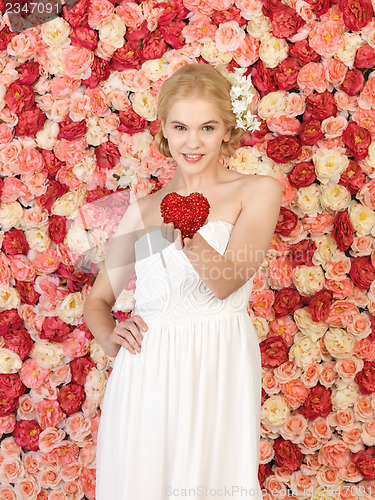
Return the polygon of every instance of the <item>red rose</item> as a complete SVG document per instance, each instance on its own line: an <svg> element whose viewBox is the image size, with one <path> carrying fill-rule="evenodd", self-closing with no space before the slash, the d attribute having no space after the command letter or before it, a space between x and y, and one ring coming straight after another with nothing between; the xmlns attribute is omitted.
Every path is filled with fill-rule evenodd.
<svg viewBox="0 0 375 500"><path fill-rule="evenodd" d="M97 164L100 169L110 169L114 167L119 163L120 159L120 153L117 146L109 140L95 147L95 153Z"/></svg>
<svg viewBox="0 0 375 500"><path fill-rule="evenodd" d="M299 306L300 302L300 296L299 292L295 289L288 288L284 288L276 292L275 295L273 307L274 311L276 317L279 317L293 314Z"/></svg>
<svg viewBox="0 0 375 500"><path fill-rule="evenodd" d="M164 2L157 3L159 7L164 7L161 15L158 19L158 26L164 26L169 24L175 19L181 20L182 19L186 19L190 11L185 7L182 0L172 0L168 3Z"/></svg>
<svg viewBox="0 0 375 500"><path fill-rule="evenodd" d="M356 194L362 187L366 181L366 175L356 162L350 158L349 164L345 171L341 175L338 184L344 185L352 195Z"/></svg>
<svg viewBox="0 0 375 500"><path fill-rule="evenodd" d="M37 421L38 420L20 420L16 422L14 429L13 435L15 442L25 450L35 451L39 451L39 436L42 430Z"/></svg>
<svg viewBox="0 0 375 500"><path fill-rule="evenodd" d="M279 366L288 360L288 347L284 339L279 335L275 335L267 338L259 344L261 353L262 366L266 368L275 368Z"/></svg>
<svg viewBox="0 0 375 500"><path fill-rule="evenodd" d="M107 80L110 74L110 67L108 61L105 60L94 55L94 60L92 65L90 69L91 69L91 73L90 77L82 81L82 83L92 89L96 87L100 81L103 81Z"/></svg>
<svg viewBox="0 0 375 500"><path fill-rule="evenodd" d="M309 393L303 403L299 408L299 411L307 418L313 420L320 416L323 417L327 417L332 410L331 393L332 392L330 388L326 388L318 382L317 385L310 389Z"/></svg>
<svg viewBox="0 0 375 500"><path fill-rule="evenodd" d="M275 453L275 460L276 466L284 468L291 471L295 471L299 470L303 462L304 456L297 444L291 442L290 440L286 440L280 437L274 441L273 445L273 449Z"/></svg>
<svg viewBox="0 0 375 500"><path fill-rule="evenodd" d="M241 10L235 5L232 5L230 8L224 11L215 10L210 16L211 21L214 25L218 26L223 23L230 21L234 21L241 27L247 24L248 20L244 19L241 14ZM180 18L185 20L187 16ZM160 25L160 17L159 19L159 27ZM189 11L186 12L189 13ZM234 59L231 60L234 61Z"/></svg>
<svg viewBox="0 0 375 500"><path fill-rule="evenodd" d="M22 381L19 375L15 373L5 374L0 373L0 393L6 393L9 398L18 398L24 394L26 390L26 387Z"/></svg>
<svg viewBox="0 0 375 500"><path fill-rule="evenodd" d="M23 319L19 315L17 309L11 309L0 312L0 335L4 335L8 330L12 328L17 329L21 327Z"/></svg>
<svg viewBox="0 0 375 500"><path fill-rule="evenodd" d="M59 317L55 316L48 316L44 318L42 326L40 337L42 339L47 339L53 342L62 342L66 340L74 327L63 322Z"/></svg>
<svg viewBox="0 0 375 500"><path fill-rule="evenodd" d="M374 12L372 4L370 0L339 0L339 8L343 15L343 20L346 27L350 30L355 31L359 31L368 24L371 20Z"/></svg>
<svg viewBox="0 0 375 500"><path fill-rule="evenodd" d="M306 106L305 111L303 115L303 120L305 121L311 118L317 119L321 121L332 116L336 116L337 108L333 94L327 90L322 93L315 92L306 97Z"/></svg>
<svg viewBox="0 0 375 500"><path fill-rule="evenodd" d="M127 42L120 48L115 50L112 56L111 63L111 67L113 70L117 70L121 71L127 69L140 69L141 65L141 62L136 51L131 43Z"/></svg>
<svg viewBox="0 0 375 500"><path fill-rule="evenodd" d="M117 130L121 132L125 132L129 134L132 134L143 131L147 127L147 122L144 118L140 116L131 108L126 111L119 111L119 117L121 122Z"/></svg>
<svg viewBox="0 0 375 500"><path fill-rule="evenodd" d="M72 382L68 384L61 386L58 393L57 400L59 404L62 411L67 415L71 415L79 411L86 397L84 387L78 384Z"/></svg>
<svg viewBox="0 0 375 500"><path fill-rule="evenodd" d="M358 372L355 376L355 381L359 386L360 392L363 394L371 394L375 392L375 361L364 360L364 365L361 371Z"/></svg>
<svg viewBox="0 0 375 500"><path fill-rule="evenodd" d="M65 164L64 162L59 160L51 150L40 149L39 151L42 155L44 160L45 166L47 173L47 177L50 179L54 179L54 178L57 173Z"/></svg>
<svg viewBox="0 0 375 500"><path fill-rule="evenodd" d="M7 48L8 44L13 37L19 33L15 32L11 32L9 27L6 25L1 29L0 34L0 50L4 52Z"/></svg>
<svg viewBox="0 0 375 500"><path fill-rule="evenodd" d="M36 134L43 126L46 120L46 116L36 105L32 108L24 111L18 114L18 122L16 125L16 132L18 136L31 136Z"/></svg>
<svg viewBox="0 0 375 500"><path fill-rule="evenodd" d="M268 141L266 148L267 156L277 163L287 163L296 159L299 157L302 151L302 147L300 139L296 137L288 135L280 135Z"/></svg>
<svg viewBox="0 0 375 500"><path fill-rule="evenodd" d="M280 234L283 236L289 236L290 234L296 227L298 222L298 218L297 214L293 211L285 207L281 207L277 224L275 229L275 233Z"/></svg>
<svg viewBox="0 0 375 500"><path fill-rule="evenodd" d="M353 226L350 220L347 209L345 209L337 213L334 220L334 226L332 231L332 235L336 242L340 251L344 252L350 248L353 242L353 236L355 231Z"/></svg>
<svg viewBox="0 0 375 500"><path fill-rule="evenodd" d="M351 261L351 266L349 274L354 284L360 288L365 290L369 290L372 283L375 279L375 269L370 260L370 256L362 256L358 257L350 257Z"/></svg>
<svg viewBox="0 0 375 500"><path fill-rule="evenodd" d="M14 113L18 114L25 110L32 108L35 102L33 88L29 85L25 85L15 81L9 85L6 91L5 96L5 100L6 104L10 110Z"/></svg>
<svg viewBox="0 0 375 500"><path fill-rule="evenodd" d="M0 391L0 417L8 416L9 415L13 412L14 412L17 406L18 402L18 398L12 398L8 393Z"/></svg>
<svg viewBox="0 0 375 500"><path fill-rule="evenodd" d="M165 26L159 26L160 33L164 40L168 44L177 50L181 48L186 44L185 39L181 32L186 25L185 21L180 21L175 21Z"/></svg>
<svg viewBox="0 0 375 500"><path fill-rule="evenodd" d="M355 96L363 90L365 84L365 80L363 74L358 68L348 69L343 82L339 88L351 96Z"/></svg>
<svg viewBox="0 0 375 500"><path fill-rule="evenodd" d="M373 68L375 65L375 49L370 46L371 45L365 44L357 50L354 62L354 67L357 68Z"/></svg>
<svg viewBox="0 0 375 500"><path fill-rule="evenodd" d="M275 69L271 69L266 67L263 62L259 59L255 65L251 67L251 74L252 84L256 87L259 92L277 91L278 87L274 79Z"/></svg>
<svg viewBox="0 0 375 500"><path fill-rule="evenodd" d="M274 80L280 90L289 90L297 86L297 77L301 66L296 58L290 57L286 57L276 68L274 74Z"/></svg>
<svg viewBox="0 0 375 500"><path fill-rule="evenodd" d="M316 179L315 168L314 164L310 161L311 162L302 162L295 165L288 175L288 179L291 185L297 188L306 187L311 185Z"/></svg>
<svg viewBox="0 0 375 500"><path fill-rule="evenodd" d="M151 32L149 31L143 39L142 47L139 50L139 57L148 60L157 59L161 58L168 49L168 46L159 30L158 29Z"/></svg>
<svg viewBox="0 0 375 500"><path fill-rule="evenodd" d="M161 120L159 119L158 119L151 121L148 125L148 129L151 135L154 136L156 135L159 130L161 125Z"/></svg>
<svg viewBox="0 0 375 500"><path fill-rule="evenodd" d="M70 141L77 139L85 135L87 128L86 124L85 119L78 121L73 121L69 116L63 121L59 122L59 126L60 130L57 137L59 139L64 139Z"/></svg>
<svg viewBox="0 0 375 500"><path fill-rule="evenodd" d="M293 264L298 265L305 265L310 262L316 250L316 245L314 241L310 239L306 239L298 242L299 243L292 244L290 251L290 257Z"/></svg>
<svg viewBox="0 0 375 500"><path fill-rule="evenodd" d="M343 140L350 154L357 160L362 160L366 158L368 154L368 150L371 143L371 135L368 130L358 125L356 122L350 121L347 127L342 134Z"/></svg>
<svg viewBox="0 0 375 500"><path fill-rule="evenodd" d="M355 465L355 469L367 480L371 480L375 479L375 446L370 447L352 454L351 457L352 460Z"/></svg>
<svg viewBox="0 0 375 500"><path fill-rule="evenodd" d="M83 286L93 278L89 274L79 271L73 268L73 266L67 266L60 262L59 268L53 273L65 279L66 279L66 288L72 293L77 292L75 291L80 291Z"/></svg>
<svg viewBox="0 0 375 500"><path fill-rule="evenodd" d="M323 288L323 289L318 291L311 300L309 306L309 311L311 315L314 322L320 322L327 321L329 313L333 300L333 295L332 291Z"/></svg>
<svg viewBox="0 0 375 500"><path fill-rule="evenodd" d="M91 358L84 356L77 358L73 359L69 364L71 373L71 381L84 387L86 380L87 376L92 367L95 367L96 365Z"/></svg>
<svg viewBox="0 0 375 500"><path fill-rule="evenodd" d="M329 10L330 6L330 1L328 0L306 0L310 5L311 6L311 10L319 17L326 13Z"/></svg>
<svg viewBox="0 0 375 500"><path fill-rule="evenodd" d="M75 0L73 2L74 5L70 6L71 5L66 6L67 2L66 1L62 11L62 16L67 23L73 28L84 27L88 27L88 16L89 0L81 0L77 1Z"/></svg>
<svg viewBox="0 0 375 500"><path fill-rule="evenodd" d="M29 249L29 245L27 241L23 231L19 229L13 228L4 232L3 237L2 245L2 249L6 255L11 256L22 254L27 255Z"/></svg>
<svg viewBox="0 0 375 500"><path fill-rule="evenodd" d="M34 305L38 302L40 295L35 289L35 279L32 281L23 281L15 279L15 287L21 296L22 302L30 305Z"/></svg>
<svg viewBox="0 0 375 500"><path fill-rule="evenodd" d="M283 5L279 7L270 11L269 14L269 18L273 26L273 30L272 33L274 37L279 38L289 38L296 34L300 27L304 25L305 21L297 14L296 10L286 5Z"/></svg>
<svg viewBox="0 0 375 500"><path fill-rule="evenodd" d="M297 59L301 66L303 66L310 62L318 62L321 58L321 56L311 48L308 41L305 38L304 40L298 41L291 45L289 51L289 56L294 57Z"/></svg>
<svg viewBox="0 0 375 500"><path fill-rule="evenodd" d="M56 199L60 197L68 191L68 187L62 185L56 181L52 179L50 179L45 193L41 195L36 199L36 203L44 209L50 212L52 206L56 200Z"/></svg>
<svg viewBox="0 0 375 500"><path fill-rule="evenodd" d="M323 133L321 130L321 123L318 119L311 118L311 119L304 121L301 125L299 130L299 134L298 134L302 144L310 146L314 145L318 141L323 138Z"/></svg>
<svg viewBox="0 0 375 500"><path fill-rule="evenodd" d="M63 242L66 236L67 232L67 220L65 216L60 216L53 213L49 218L48 222L49 226L48 227L48 234L50 238L54 243L58 244Z"/></svg>
<svg viewBox="0 0 375 500"><path fill-rule="evenodd" d="M95 51L97 47L99 38L98 32L88 27L76 27L70 35L69 37L71 41L72 46L84 47L92 51Z"/></svg>
<svg viewBox="0 0 375 500"><path fill-rule="evenodd" d="M17 71L19 75L18 83L29 86L33 84L39 76L39 63L35 61L35 62L30 61L22 64L16 68Z"/></svg>
<svg viewBox="0 0 375 500"><path fill-rule="evenodd" d="M264 6L262 10L262 11L264 15L268 15L270 10L271 11L274 10L283 6L282 0L262 0L263 6Z"/></svg>
<svg viewBox="0 0 375 500"><path fill-rule="evenodd" d="M25 328L21 328L18 330L13 329L4 335L4 347L11 350L19 355L23 362L28 356L33 346L33 341ZM26 284L28 282L23 282Z"/></svg>

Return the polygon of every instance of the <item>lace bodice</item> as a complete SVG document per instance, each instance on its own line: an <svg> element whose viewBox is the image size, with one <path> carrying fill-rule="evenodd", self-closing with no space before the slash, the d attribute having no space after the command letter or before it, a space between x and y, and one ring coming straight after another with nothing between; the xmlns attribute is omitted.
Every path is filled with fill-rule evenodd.
<svg viewBox="0 0 375 500"><path fill-rule="evenodd" d="M136 282L134 314L140 315L146 322L153 321L167 323L178 323L208 319L214 316L245 312L252 289L252 278L236 291L223 300L218 299L201 279L184 253L162 237L159 229L143 235L135 244L136 263L135 261ZM229 240L233 225L223 221L210 221L199 229L199 232L212 247L222 255L225 251Z"/></svg>

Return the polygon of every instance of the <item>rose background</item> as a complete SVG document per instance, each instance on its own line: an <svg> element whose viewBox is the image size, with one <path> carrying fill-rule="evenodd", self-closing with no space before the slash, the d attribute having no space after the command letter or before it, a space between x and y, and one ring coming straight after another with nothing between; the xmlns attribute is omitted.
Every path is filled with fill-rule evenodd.
<svg viewBox="0 0 375 500"><path fill-rule="evenodd" d="M275 176L283 187L283 201L274 237L266 259L255 276L248 311L258 333L262 356L263 389L259 478L265 499L375 499L375 179L375 0L205 0L139 1L79 0L74 8L46 24L13 34L1 0L0 33L0 466L0 498L49 500L95 498L95 451L101 404L113 359L106 356L83 320L83 306L105 254L105 246L133 194L140 197L158 189L174 176L175 161L158 153L153 140L160 124L156 118L156 100L161 84L182 65L197 62L231 70L245 66L257 91L253 106L262 124L260 132L245 135L234 156L222 164L241 173ZM133 309L134 275L112 309L118 322L127 318Z"/></svg>

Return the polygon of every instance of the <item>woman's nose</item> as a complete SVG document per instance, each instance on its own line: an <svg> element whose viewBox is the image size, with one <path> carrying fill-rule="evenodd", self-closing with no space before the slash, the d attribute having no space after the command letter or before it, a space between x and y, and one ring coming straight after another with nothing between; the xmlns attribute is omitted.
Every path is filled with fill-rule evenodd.
<svg viewBox="0 0 375 500"><path fill-rule="evenodd" d="M200 138L199 133L195 132L190 132L188 135L187 144L188 144L190 148L198 147L200 143Z"/></svg>

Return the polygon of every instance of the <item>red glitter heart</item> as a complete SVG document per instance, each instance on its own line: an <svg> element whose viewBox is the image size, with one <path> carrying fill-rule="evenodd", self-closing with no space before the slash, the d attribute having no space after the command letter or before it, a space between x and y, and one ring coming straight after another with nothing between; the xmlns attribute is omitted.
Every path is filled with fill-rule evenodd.
<svg viewBox="0 0 375 500"><path fill-rule="evenodd" d="M182 241L185 238L192 238L194 235L204 223L208 216L210 205L206 197L200 193L194 192L187 196L182 196L175 192L171 192L164 196L160 204L160 208L163 220L166 224L172 222L175 228L181 230Z"/></svg>

